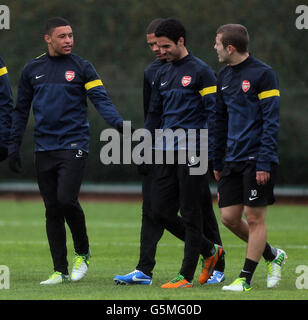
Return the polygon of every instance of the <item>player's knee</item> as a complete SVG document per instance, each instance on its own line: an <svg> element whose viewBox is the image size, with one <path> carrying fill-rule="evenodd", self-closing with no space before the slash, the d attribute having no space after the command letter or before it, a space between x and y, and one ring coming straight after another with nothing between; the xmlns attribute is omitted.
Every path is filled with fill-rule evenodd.
<svg viewBox="0 0 308 320"><path fill-rule="evenodd" d="M239 224L239 223L240 222L235 219L229 216L226 216L222 215L221 217L221 221L223 225L230 229L236 229Z"/></svg>
<svg viewBox="0 0 308 320"><path fill-rule="evenodd" d="M58 208L56 205L46 205L46 209L45 213L46 219L52 219L58 216L59 215Z"/></svg>
<svg viewBox="0 0 308 320"><path fill-rule="evenodd" d="M145 216L152 216L152 213L151 204L148 200L148 203L147 201L143 201L142 210L142 215Z"/></svg>
<svg viewBox="0 0 308 320"><path fill-rule="evenodd" d="M262 222L262 221L258 216L252 215L246 215L246 219L250 229L251 228L252 228L257 226L261 224Z"/></svg>
<svg viewBox="0 0 308 320"><path fill-rule="evenodd" d="M247 222L250 228L260 225L266 224L265 223L265 210L263 207L259 207L249 208L246 207L245 210L245 214Z"/></svg>
<svg viewBox="0 0 308 320"><path fill-rule="evenodd" d="M61 209L68 209L74 206L75 201L72 201L74 200L70 198L65 196L66 195L59 195L58 198L58 207Z"/></svg>
<svg viewBox="0 0 308 320"><path fill-rule="evenodd" d="M162 224L166 224L165 223L167 219L167 216L162 213L163 212L157 211L153 211L153 216L154 220L155 220L160 223Z"/></svg>
<svg viewBox="0 0 308 320"><path fill-rule="evenodd" d="M224 226L228 227L230 223L230 220L223 216L221 216L221 221Z"/></svg>

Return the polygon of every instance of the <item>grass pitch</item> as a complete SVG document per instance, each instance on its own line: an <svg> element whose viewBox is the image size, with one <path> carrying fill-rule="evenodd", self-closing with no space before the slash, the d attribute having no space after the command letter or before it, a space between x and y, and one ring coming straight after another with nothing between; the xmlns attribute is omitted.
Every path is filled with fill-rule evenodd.
<svg viewBox="0 0 308 320"><path fill-rule="evenodd" d="M152 286L116 286L113 281L114 275L127 273L135 269L139 256L139 241L141 217L141 203L110 203L87 202L81 203L85 212L92 256L88 275L79 282L53 286L40 286L40 281L47 279L53 270L45 229L44 207L42 201L0 201L0 265L8 265L10 272L10 289L0 289L0 300L160 300L299 300L308 299L308 289L297 289L296 284L297 275L296 267L300 265L308 265L308 211L306 206L276 205L269 208L267 218L268 241L273 245L283 249L287 252L288 258L283 270L283 276L278 288L266 289L266 275L265 262L261 260L253 278L253 290L246 293L238 293L222 292L221 285L199 285L198 280L200 266L196 270L194 288L179 290L161 290L160 285L174 278L179 270L183 256L183 244L166 231L158 246ZM226 253L226 285L237 277L243 265L245 256L245 244L238 239L219 222L221 235ZM69 229L67 227L69 270L71 267L74 253ZM219 218L218 210L215 205L215 212Z"/></svg>

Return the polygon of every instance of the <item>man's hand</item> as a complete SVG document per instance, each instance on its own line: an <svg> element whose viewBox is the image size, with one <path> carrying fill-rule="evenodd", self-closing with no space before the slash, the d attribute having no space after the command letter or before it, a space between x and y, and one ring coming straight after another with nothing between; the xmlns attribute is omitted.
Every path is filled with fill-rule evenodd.
<svg viewBox="0 0 308 320"><path fill-rule="evenodd" d="M16 173L21 173L22 169L21 160L20 156L18 152L13 152L9 157L9 167L11 170L12 171Z"/></svg>
<svg viewBox="0 0 308 320"><path fill-rule="evenodd" d="M270 173L265 171L257 171L256 174L256 180L258 185L265 185L270 179Z"/></svg>
<svg viewBox="0 0 308 320"><path fill-rule="evenodd" d="M221 176L221 171L214 170L213 173L214 171L214 176L216 181L220 181L219 180Z"/></svg>
<svg viewBox="0 0 308 320"><path fill-rule="evenodd" d="M8 149L4 147L0 147L0 161L2 161L6 159L8 155Z"/></svg>

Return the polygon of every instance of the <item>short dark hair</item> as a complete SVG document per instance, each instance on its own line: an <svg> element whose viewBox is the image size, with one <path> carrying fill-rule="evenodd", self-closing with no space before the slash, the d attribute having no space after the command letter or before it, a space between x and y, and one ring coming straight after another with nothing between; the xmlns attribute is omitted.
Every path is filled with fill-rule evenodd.
<svg viewBox="0 0 308 320"><path fill-rule="evenodd" d="M226 24L221 26L217 29L216 34L222 34L222 36L221 41L224 47L226 47L230 45L234 46L239 53L243 53L248 52L249 36L247 29L245 26L238 24Z"/></svg>
<svg viewBox="0 0 308 320"><path fill-rule="evenodd" d="M51 35L54 29L61 26L70 26L70 24L66 19L59 17L55 17L48 19L45 26L45 34L47 34Z"/></svg>
<svg viewBox="0 0 308 320"><path fill-rule="evenodd" d="M157 18L157 19L152 20L148 26L146 30L146 34L150 34L155 33L156 30L159 24L165 20L166 19L161 18Z"/></svg>
<svg viewBox="0 0 308 320"><path fill-rule="evenodd" d="M177 20L172 18L169 18L164 20L164 21L160 23L155 32L155 36L158 37L166 37L168 38L177 44L178 40L182 37L184 38L184 44L186 41L186 32L185 28L181 22Z"/></svg>

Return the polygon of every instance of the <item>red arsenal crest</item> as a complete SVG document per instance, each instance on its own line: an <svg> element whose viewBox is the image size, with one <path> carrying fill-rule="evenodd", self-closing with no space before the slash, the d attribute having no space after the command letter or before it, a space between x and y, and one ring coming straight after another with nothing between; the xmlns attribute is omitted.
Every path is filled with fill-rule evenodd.
<svg viewBox="0 0 308 320"><path fill-rule="evenodd" d="M75 78L75 72L73 71L67 71L66 70L65 75L66 80L70 82L71 81Z"/></svg>
<svg viewBox="0 0 308 320"><path fill-rule="evenodd" d="M242 83L242 89L245 93L246 92L250 89L250 82L248 80L244 80Z"/></svg>
<svg viewBox="0 0 308 320"><path fill-rule="evenodd" d="M181 81L181 82L184 87L188 86L191 82L192 79L191 76L184 76Z"/></svg>

